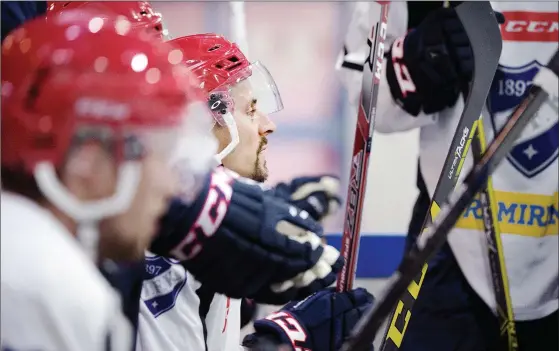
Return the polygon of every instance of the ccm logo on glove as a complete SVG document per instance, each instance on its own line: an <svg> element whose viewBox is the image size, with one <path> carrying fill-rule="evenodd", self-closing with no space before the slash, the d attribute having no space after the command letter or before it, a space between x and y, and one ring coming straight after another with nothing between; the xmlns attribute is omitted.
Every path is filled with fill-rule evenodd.
<svg viewBox="0 0 559 351"><path fill-rule="evenodd" d="M407 67L402 60L404 56L404 50L403 46L405 37L401 37L396 39L392 47L392 61L397 81L401 91L402 96L405 98L409 92L415 93L417 89L412 79Z"/></svg>
<svg viewBox="0 0 559 351"><path fill-rule="evenodd" d="M189 260L195 257L201 251L202 245L197 241L200 236L210 237L217 231L223 220L228 209L233 190L230 183L234 180L226 173L217 169L211 176L210 188L206 197L204 205L197 219L187 235L183 240L171 253L180 260ZM183 250L187 246L191 246L188 250ZM191 252L188 255L184 252Z"/></svg>

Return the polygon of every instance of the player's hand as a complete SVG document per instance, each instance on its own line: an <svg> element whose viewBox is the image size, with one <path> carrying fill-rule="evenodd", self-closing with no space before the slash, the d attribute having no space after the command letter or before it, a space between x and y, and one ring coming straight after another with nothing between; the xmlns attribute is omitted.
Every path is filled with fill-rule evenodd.
<svg viewBox="0 0 559 351"><path fill-rule="evenodd" d="M289 351L298 349L311 351L336 350L340 349L344 341L350 334L354 326L360 318L372 305L374 297L364 289L360 288L345 293L335 293L333 287L316 293L303 301L290 303L279 311L254 322L255 333L246 336L242 345L253 351L261 349L260 344L268 344L272 342L278 345L290 345ZM370 350L374 350L372 344Z"/></svg>
<svg viewBox="0 0 559 351"><path fill-rule="evenodd" d="M461 93L462 87L472 79L474 64L473 53L469 39L461 22L454 8L441 8L431 12L419 25L404 36L395 40L388 55L386 74L392 96L409 114L416 116L421 112L428 114L435 113L454 105ZM502 13L496 13L496 19L503 24L504 20Z"/></svg>
<svg viewBox="0 0 559 351"><path fill-rule="evenodd" d="M205 186L196 200L190 205L176 198L161 223L161 229L150 250L158 255L171 256L182 261L184 266L203 284L214 291L235 298L249 297L259 303L280 304L309 295L332 284L343 265L343 259L337 250L330 246L323 245L319 237L322 233L322 227L305 212L273 196L268 195L256 184L233 178L228 171L219 168L209 175Z"/></svg>
<svg viewBox="0 0 559 351"><path fill-rule="evenodd" d="M330 175L299 177L294 179L288 183L279 183L272 189L268 191L307 212L317 221L321 221L326 217L334 213L339 208L341 203L340 193L340 181L338 177Z"/></svg>

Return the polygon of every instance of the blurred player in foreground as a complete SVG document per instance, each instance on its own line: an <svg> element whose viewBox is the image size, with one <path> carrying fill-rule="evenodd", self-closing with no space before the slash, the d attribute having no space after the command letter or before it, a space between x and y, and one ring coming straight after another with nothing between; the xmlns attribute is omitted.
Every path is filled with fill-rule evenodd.
<svg viewBox="0 0 559 351"><path fill-rule="evenodd" d="M161 43L145 41L140 32L129 31L130 24L126 19L102 18L93 13L69 11L60 16L32 20L11 33L2 44L2 197L1 334L3 347L24 350L103 350L110 343L115 350L129 349L131 327L122 314L118 296L97 270L95 263L101 259L135 260L141 257L157 231L158 218L166 211L168 199L176 192L177 179L168 164L182 138L191 133L206 135L210 148L212 139L202 123L192 123L206 116L194 107L198 97L193 78L181 67L180 62L170 63L168 57L173 49ZM148 73L157 72L157 81Z"/></svg>
<svg viewBox="0 0 559 351"><path fill-rule="evenodd" d="M175 39L169 42L182 50L184 61L200 81L207 96L209 106L215 119L214 133L220 145L216 158L219 163L257 182L264 182L267 177L265 150L268 135L276 129L268 115L282 109L281 98L272 77L260 62L250 63L236 45L216 34L200 34ZM216 294L209 284L201 284L197 281L177 262L169 266L164 257L148 257L148 266L166 267L160 270L150 270L150 279L144 280L144 292L155 291L161 284L160 276L174 270L177 276L186 276L186 284L181 280L174 280L163 288L159 296L145 294L141 305L138 344L138 350L152 350L156 349L179 350L189 347L194 350L220 351L225 350L239 350L240 338L241 300L230 298L222 294ZM322 219L337 207L338 180L330 176L297 178L291 184L280 184L266 192L279 196L309 211L316 220ZM336 308L349 313L364 310L373 298L361 289L341 296L337 301L345 303L345 308L338 304ZM332 292L324 292L312 298L321 305L331 297ZM305 311L313 311L304 318L319 318L318 311L312 304ZM236 269L252 271L260 269L254 266L243 266L239 264ZM330 316L328 310L320 310L321 315ZM273 322L257 321L258 326ZM323 334L321 339L329 341L329 336ZM307 340L307 347L316 346ZM324 276L326 272L318 272L319 276ZM171 289L175 295L168 296Z"/></svg>

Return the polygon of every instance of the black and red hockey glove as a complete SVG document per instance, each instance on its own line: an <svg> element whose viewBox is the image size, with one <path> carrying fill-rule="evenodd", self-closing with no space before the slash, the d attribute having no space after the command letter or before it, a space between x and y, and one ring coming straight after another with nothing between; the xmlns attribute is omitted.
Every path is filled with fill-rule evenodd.
<svg viewBox="0 0 559 351"><path fill-rule="evenodd" d="M388 55L386 73L392 97L409 114L416 116L421 112L428 114L435 113L454 105L460 95L462 87L471 80L474 68L473 53L469 39L457 14L453 8L441 8L430 13L417 28L412 29L404 36L395 40ZM505 19L501 13L495 12L497 19L501 24Z"/></svg>

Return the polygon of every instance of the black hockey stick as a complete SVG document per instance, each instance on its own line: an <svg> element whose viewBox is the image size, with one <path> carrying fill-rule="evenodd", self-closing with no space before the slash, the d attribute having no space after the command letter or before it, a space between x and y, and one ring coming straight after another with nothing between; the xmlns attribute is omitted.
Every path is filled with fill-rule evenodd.
<svg viewBox="0 0 559 351"><path fill-rule="evenodd" d="M496 206L497 202L494 193L491 176L485 186L479 193L483 219L484 232L486 239L490 269L493 283L500 333L502 337L506 335L508 347L508 351L516 351L518 347L514 317L511 301L508 280L508 276L504 256L504 250L502 244ZM483 120L480 120L472 142L472 153L474 157L474 162L479 162L486 149L486 141ZM465 87L464 92L464 97L468 96L470 87ZM445 1L444 7L449 7L449 2Z"/></svg>
<svg viewBox="0 0 559 351"><path fill-rule="evenodd" d="M534 80L528 95L515 110L491 143L479 162L475 163L473 167L457 190L453 192L431 227L427 229L419 239L417 243L404 258L400 268L389 279L388 286L383 295L366 315L359 322L350 338L342 347L341 351L363 351L368 350L373 339L392 307L405 292L407 287L431 256L437 252L444 243L449 232L461 216L463 212L487 182L488 178L513 147L515 141L542 105L551 97L556 100L559 93L559 52L556 51L547 66L540 69Z"/></svg>
<svg viewBox="0 0 559 351"><path fill-rule="evenodd" d="M503 247L501 239L498 219L496 216L497 212L496 201L491 178L490 176L478 194L482 210L483 224L483 228L486 239L489 262L493 284L497 313L500 329L500 336L506 336L509 351L518 351L518 345L513 311L512 307ZM480 121L474 138L472 142L472 151L474 158L474 162L480 162L486 149L486 141L484 130L483 121Z"/></svg>
<svg viewBox="0 0 559 351"><path fill-rule="evenodd" d="M456 7L456 11L464 27L472 46L474 58L474 70L473 77L466 103L441 172L432 200L429 212L423 224L423 229L429 225L440 211L440 205L453 190L456 184L477 126L480 122L479 116L487 97L498 63L502 46L500 30L493 11L489 2L466 2ZM394 351L399 349L403 340L404 334L412 314L412 310L421 288L428 266L426 262L417 278L411 281L408 291L395 305L380 349L384 351Z"/></svg>

